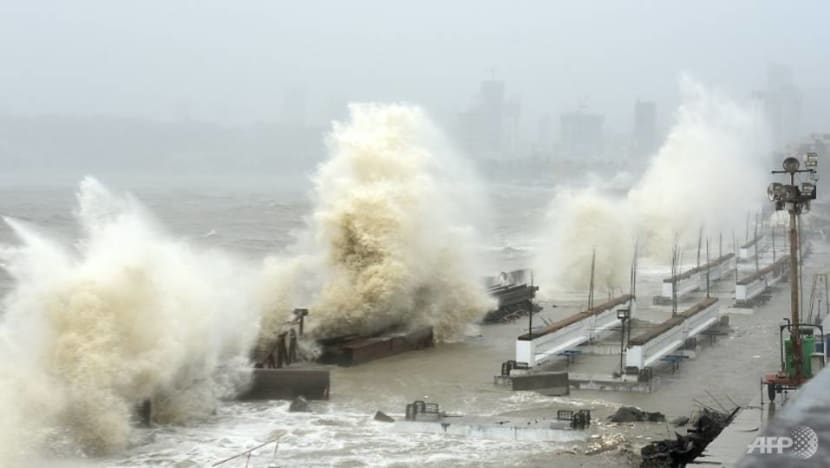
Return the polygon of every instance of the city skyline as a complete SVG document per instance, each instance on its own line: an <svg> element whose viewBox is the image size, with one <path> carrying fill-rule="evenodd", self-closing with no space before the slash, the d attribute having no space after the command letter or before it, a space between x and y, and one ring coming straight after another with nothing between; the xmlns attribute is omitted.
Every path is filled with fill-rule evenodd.
<svg viewBox="0 0 830 468"><path fill-rule="evenodd" d="M810 3L812 14L779 2L698 2L673 5L618 3L597 6L563 2L537 3L534 8L517 8L498 2L454 2L436 9L428 5L363 1L346 4L312 1L286 8L272 2L251 2L235 8L219 2L182 3L144 2L140 5L116 5L100 0L85 0L79 3L10 3L0 6L0 54L5 58L0 77L0 113L30 115L109 115L166 120L195 120L225 124L280 121L280 106L289 90L304 90L310 124L325 125L344 114L346 101L407 102L423 106L439 121L446 122L471 104L476 83L489 79L504 81L523 104L522 133L532 132L545 113L561 114L583 105L605 115L608 129L628 131L632 101L654 100L661 109L672 109L679 103L676 82L685 73L740 99L765 85L764 67L774 63L788 63L807 99L827 88L822 78L830 64L821 47L829 39L820 11L830 7L821 3ZM814 113L824 116L823 101Z"/></svg>

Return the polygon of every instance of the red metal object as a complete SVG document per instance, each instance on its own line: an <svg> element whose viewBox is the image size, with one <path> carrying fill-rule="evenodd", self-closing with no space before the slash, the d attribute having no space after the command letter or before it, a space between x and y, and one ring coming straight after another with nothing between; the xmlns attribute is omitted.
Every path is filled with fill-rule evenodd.
<svg viewBox="0 0 830 468"><path fill-rule="evenodd" d="M808 380L802 376L789 376L785 374L781 373L777 373L773 374L766 374L763 380L764 384L771 385L780 385L791 388L796 388L798 387Z"/></svg>

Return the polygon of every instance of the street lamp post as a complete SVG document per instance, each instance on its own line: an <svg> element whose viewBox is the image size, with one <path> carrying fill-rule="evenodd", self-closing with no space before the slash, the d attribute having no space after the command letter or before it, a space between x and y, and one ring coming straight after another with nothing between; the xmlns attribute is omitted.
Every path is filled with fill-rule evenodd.
<svg viewBox="0 0 830 468"><path fill-rule="evenodd" d="M775 182L769 185L767 192L770 200L774 202L776 210L786 210L789 214L790 274L791 296L791 332L793 376L796 384L800 384L803 379L802 356L799 314L798 244L799 240L797 229L797 217L803 212L809 211L810 201L816 199L816 188L814 184L809 182L803 182L800 186L795 183L795 175L799 173L808 173L812 176L816 175L817 157L816 153L807 153L805 160L806 169L800 169L800 163L798 159L793 157L786 158L783 163L783 171L772 171L773 174L789 174L791 183L787 185Z"/></svg>
<svg viewBox="0 0 830 468"><path fill-rule="evenodd" d="M304 332L304 322L305 318L309 313L308 309L304 308L296 308L292 311L295 316L295 321L299 326L299 336L302 337Z"/></svg>
<svg viewBox="0 0 830 468"><path fill-rule="evenodd" d="M624 371L623 358L624 346L625 342L626 322L630 319L631 311L630 307L626 308L622 308L617 310L617 317L621 322L621 336L620 359L620 376L622 376Z"/></svg>

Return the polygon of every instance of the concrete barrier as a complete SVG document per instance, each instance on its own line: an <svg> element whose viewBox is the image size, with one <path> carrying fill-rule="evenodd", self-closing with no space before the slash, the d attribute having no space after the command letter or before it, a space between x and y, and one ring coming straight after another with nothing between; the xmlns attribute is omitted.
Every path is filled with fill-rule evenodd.
<svg viewBox="0 0 830 468"><path fill-rule="evenodd" d="M516 342L516 362L527 363L531 368L545 361L590 340L600 337L609 328L619 323L616 314L617 309L626 306L630 307L634 313L635 302L630 295L624 295L551 324L541 330L519 336Z"/></svg>
<svg viewBox="0 0 830 468"><path fill-rule="evenodd" d="M759 236L740 246L738 250L738 261L743 262L747 262L754 259L756 254L756 246L763 238L763 236ZM761 250L759 244L758 249L759 253Z"/></svg>
<svg viewBox="0 0 830 468"><path fill-rule="evenodd" d="M764 300L764 293L771 287L787 277L789 265L789 256L786 255L779 258L773 263L750 275L737 281L735 293L736 302L735 307L750 307Z"/></svg>
<svg viewBox="0 0 830 468"><path fill-rule="evenodd" d="M706 290L707 272L708 271L710 284L728 277L730 273L734 271L735 267L735 255L730 253L713 260L706 264L691 269L687 271L665 279L662 281L661 292L659 296L654 297L654 303L660 305L666 305L671 303L673 296L673 290L676 285L677 291L677 298L682 299L689 294L698 290Z"/></svg>
<svg viewBox="0 0 830 468"><path fill-rule="evenodd" d="M346 366L359 364L409 351L425 349L434 346L432 327L424 327L407 332L390 333L374 337L359 337L331 340L322 343L323 351L319 359L320 363Z"/></svg>
<svg viewBox="0 0 830 468"><path fill-rule="evenodd" d="M693 306L630 340L625 359L626 367L633 367L639 370L651 366L663 357L680 348L689 340L716 323L720 317L720 311L717 298L707 298Z"/></svg>
<svg viewBox="0 0 830 468"><path fill-rule="evenodd" d="M673 291L675 284L677 288L677 296L678 298L695 291L700 288L699 276L696 271L691 270L688 272L677 276L676 280L672 278L668 278L663 280L661 291L661 296L669 299L673 297Z"/></svg>
<svg viewBox="0 0 830 468"><path fill-rule="evenodd" d="M732 275L736 267L735 255L731 253L709 262L709 282L711 283L731 278ZM700 289L705 291L706 285L706 264L700 268Z"/></svg>
<svg viewBox="0 0 830 468"><path fill-rule="evenodd" d="M245 401L258 400L289 400L301 396L311 400L325 400L329 399L330 379L329 369L280 368L282 369L261 368L253 370L252 380L248 389L240 394L237 399Z"/></svg>
<svg viewBox="0 0 830 468"><path fill-rule="evenodd" d="M569 380L567 372L540 372L531 374L517 375L512 375L510 378L512 382L512 390L517 391L535 391L550 396L561 396L569 394Z"/></svg>

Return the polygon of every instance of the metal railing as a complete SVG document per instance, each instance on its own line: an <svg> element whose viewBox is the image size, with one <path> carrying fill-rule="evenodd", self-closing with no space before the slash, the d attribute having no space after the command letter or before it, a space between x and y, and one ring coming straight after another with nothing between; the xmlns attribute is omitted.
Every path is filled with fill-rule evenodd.
<svg viewBox="0 0 830 468"><path fill-rule="evenodd" d="M245 467L247 468L249 465L251 457L254 451L269 445L273 443L275 444L274 449L273 456L275 459L278 450L280 437L271 440L246 450L240 453L230 457L217 462L210 466L214 467L222 465L228 462L242 457L246 457L246 462Z"/></svg>

